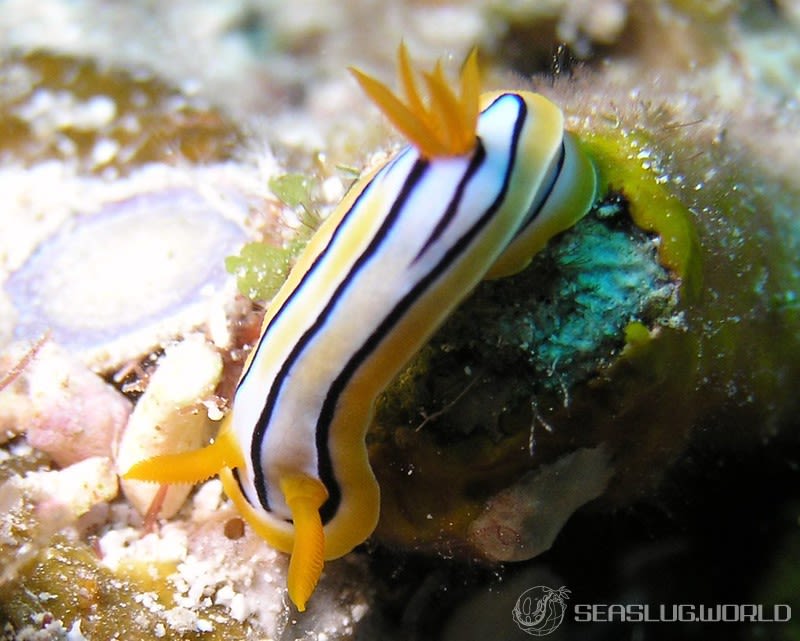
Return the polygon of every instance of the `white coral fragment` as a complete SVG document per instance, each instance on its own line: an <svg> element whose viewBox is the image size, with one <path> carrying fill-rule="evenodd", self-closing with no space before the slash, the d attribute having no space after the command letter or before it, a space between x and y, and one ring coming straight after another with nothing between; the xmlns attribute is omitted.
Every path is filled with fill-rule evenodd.
<svg viewBox="0 0 800 641"><path fill-rule="evenodd" d="M125 471L138 461L158 455L194 450L204 446L212 435L213 426L203 401L214 392L222 373L222 359L215 349L201 336L194 335L167 349L150 380L146 390L135 407L121 441L117 461L118 470ZM138 481L122 480L123 493L141 514L147 511L159 489L157 484ZM173 485L167 492L160 514L168 518L178 511L191 490L190 485Z"/></svg>

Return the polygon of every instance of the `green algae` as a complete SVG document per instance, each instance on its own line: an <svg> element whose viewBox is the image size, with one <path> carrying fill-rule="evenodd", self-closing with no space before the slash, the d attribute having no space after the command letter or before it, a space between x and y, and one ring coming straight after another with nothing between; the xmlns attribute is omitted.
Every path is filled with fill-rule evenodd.
<svg viewBox="0 0 800 641"><path fill-rule="evenodd" d="M700 255L697 234L686 206L668 189L660 175L653 144L643 132L630 133L600 130L582 135L581 141L588 154L594 159L598 173L598 182L610 191L620 190L626 198L631 218L640 229L657 234L659 241L659 259L662 265L671 270L685 282L685 294L697 295L700 287Z"/></svg>
<svg viewBox="0 0 800 641"><path fill-rule="evenodd" d="M312 200L311 192L313 184L312 180L304 174L289 173L270 178L269 183L269 188L275 195L279 199L288 206L293 208L302 206L307 209L310 208Z"/></svg>
<svg viewBox="0 0 800 641"><path fill-rule="evenodd" d="M628 324L625 328L625 349L629 354L631 350L642 349L649 343L652 337L648 328L640 322L635 321Z"/></svg>
<svg viewBox="0 0 800 641"><path fill-rule="evenodd" d="M286 246L277 246L264 242L252 242L244 245L238 255L226 257L225 262L226 270L237 278L237 285L239 292L251 300L261 302L270 300L276 293L287 277L293 263L321 223L313 193L315 182L309 175L298 173L290 173L272 177L269 181L269 188L276 197L287 206L299 211L301 225L297 233Z"/></svg>
<svg viewBox="0 0 800 641"><path fill-rule="evenodd" d="M252 242L244 245L238 255L225 257L225 266L227 271L236 277L238 288L241 294L254 301L263 301L270 300L278 290L287 277L295 252L290 248L277 247L263 242Z"/></svg>

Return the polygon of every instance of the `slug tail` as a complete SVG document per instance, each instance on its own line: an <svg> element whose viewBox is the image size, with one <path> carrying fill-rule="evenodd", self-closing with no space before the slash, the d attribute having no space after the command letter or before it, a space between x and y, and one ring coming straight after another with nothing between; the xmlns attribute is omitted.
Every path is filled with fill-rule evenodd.
<svg viewBox="0 0 800 641"><path fill-rule="evenodd" d="M234 468L243 465L242 456L230 432L223 426L214 442L206 447L193 451L155 456L135 463L122 475L122 479L158 482L166 484L181 483L197 484L215 475L224 467Z"/></svg>
<svg viewBox="0 0 800 641"><path fill-rule="evenodd" d="M288 590L290 598L300 612L305 611L307 602L316 587L322 572L324 560L325 539L319 509L328 496L328 492L319 480L302 475L294 475L281 478L280 486L291 512L295 530L294 540L288 574Z"/></svg>

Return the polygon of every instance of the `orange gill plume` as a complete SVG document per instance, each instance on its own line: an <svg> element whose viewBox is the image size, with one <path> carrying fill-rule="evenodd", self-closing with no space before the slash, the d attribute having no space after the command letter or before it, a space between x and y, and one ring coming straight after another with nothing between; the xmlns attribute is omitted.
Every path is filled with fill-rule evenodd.
<svg viewBox="0 0 800 641"><path fill-rule="evenodd" d="M471 51L462 69L460 77L460 96L455 93L446 79L440 61L431 73L422 73L428 91L429 105L425 104L416 83L405 45L401 43L398 53L398 63L400 79L406 98L405 103L383 83L355 68L350 69L363 90L395 127L417 148L421 155L427 158L458 156L470 153L474 149L479 111L480 78L476 49Z"/></svg>

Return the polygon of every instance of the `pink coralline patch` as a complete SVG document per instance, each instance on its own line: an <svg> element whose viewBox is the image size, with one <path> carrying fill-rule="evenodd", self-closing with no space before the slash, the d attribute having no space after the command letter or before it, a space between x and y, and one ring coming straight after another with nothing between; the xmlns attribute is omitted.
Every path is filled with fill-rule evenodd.
<svg viewBox="0 0 800 641"><path fill-rule="evenodd" d="M0 414L6 427L15 432L25 432L29 444L49 455L58 466L65 467L93 456L112 457L120 434L132 409L132 403L55 343L47 342L19 377L0 397Z"/></svg>

